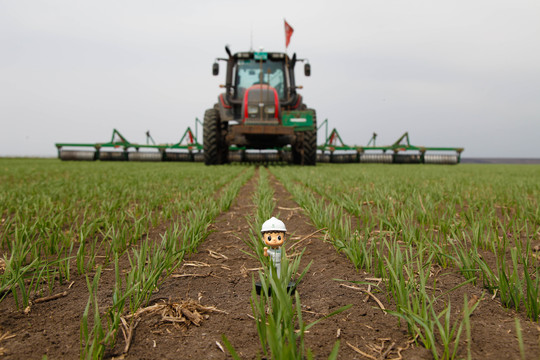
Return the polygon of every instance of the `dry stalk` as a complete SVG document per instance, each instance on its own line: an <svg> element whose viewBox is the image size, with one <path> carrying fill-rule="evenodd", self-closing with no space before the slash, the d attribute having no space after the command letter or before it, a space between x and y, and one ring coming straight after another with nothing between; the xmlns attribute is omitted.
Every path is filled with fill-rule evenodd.
<svg viewBox="0 0 540 360"><path fill-rule="evenodd" d="M373 356L366 353L362 351L358 348L348 342L346 342L349 347L350 347L356 352L360 354L365 357L370 358L368 359L379 360Z"/></svg>
<svg viewBox="0 0 540 360"><path fill-rule="evenodd" d="M63 297L67 296L67 291L64 291L64 292L49 296L39 298L34 300L33 303L36 304L53 300Z"/></svg>
<svg viewBox="0 0 540 360"><path fill-rule="evenodd" d="M424 207L421 196L419 195L421 194L418 195L421 207L424 213L426 213L425 207Z"/></svg>
<svg viewBox="0 0 540 360"><path fill-rule="evenodd" d="M302 208L300 207L290 208L282 207L278 206L277 208L281 210L292 211L302 210Z"/></svg>
<svg viewBox="0 0 540 360"><path fill-rule="evenodd" d="M224 353L225 353L225 351L222 345L217 341L215 342L219 349Z"/></svg>
<svg viewBox="0 0 540 360"><path fill-rule="evenodd" d="M125 316L126 319L128 319L132 317L137 317L147 312L152 312L162 308L163 306L163 304L154 304L154 305L143 308L138 309L135 313L131 314Z"/></svg>
<svg viewBox="0 0 540 360"><path fill-rule="evenodd" d="M287 249L287 253L289 251L296 246L305 240L310 238L314 235L322 231L326 230L326 228L322 228L304 237L304 238L293 244Z"/></svg>
<svg viewBox="0 0 540 360"><path fill-rule="evenodd" d="M8 330L7 332L1 335L0 336L0 341L7 340L15 337L17 335L15 334L10 334Z"/></svg>
<svg viewBox="0 0 540 360"><path fill-rule="evenodd" d="M369 297L369 296L367 293L366 296L364 300L363 301L364 303L368 301ZM368 284L367 292L371 292L371 284Z"/></svg>
<svg viewBox="0 0 540 360"><path fill-rule="evenodd" d="M228 257L222 254L216 252L209 249L208 248L208 252L210 256L216 259L222 259L222 258L227 260L228 258Z"/></svg>
<svg viewBox="0 0 540 360"><path fill-rule="evenodd" d="M473 295L469 301L468 302L468 309L470 309L474 308L474 307L479 300L479 297L477 295L473 294ZM472 314L474 311L475 310L471 311L469 315L473 315Z"/></svg>
<svg viewBox="0 0 540 360"><path fill-rule="evenodd" d="M384 306L377 297L376 297L369 291L356 287L344 284L340 284L340 286L341 286L352 289L361 291L365 293L369 296L377 303L381 310L386 314L386 310Z"/></svg>
<svg viewBox="0 0 540 360"><path fill-rule="evenodd" d="M382 351L384 348L384 340L381 349L381 352L380 359L385 359L388 355L393 349L395 345L395 341L394 343L393 341L383 353Z"/></svg>
<svg viewBox="0 0 540 360"><path fill-rule="evenodd" d="M398 347L397 350L398 358L392 359L393 360L402 360L403 358L401 354L401 352L407 350L410 346L411 344L415 342L418 337L418 335L416 335L413 339L408 341L406 347L402 348L403 347Z"/></svg>
<svg viewBox="0 0 540 360"><path fill-rule="evenodd" d="M212 266L208 264L203 262L197 261L192 261L190 262L184 262L182 266L182 267L186 266L197 267L208 267Z"/></svg>
<svg viewBox="0 0 540 360"><path fill-rule="evenodd" d="M134 330L139 323L141 318L137 318L133 320L129 326L128 326L127 322L124 317L121 317L122 326L121 328L124 338L126 344L123 353L124 355L128 353L132 340Z"/></svg>
<svg viewBox="0 0 540 360"><path fill-rule="evenodd" d="M209 273L205 274L174 274L170 276L174 278L187 277L207 277L212 275L210 271Z"/></svg>

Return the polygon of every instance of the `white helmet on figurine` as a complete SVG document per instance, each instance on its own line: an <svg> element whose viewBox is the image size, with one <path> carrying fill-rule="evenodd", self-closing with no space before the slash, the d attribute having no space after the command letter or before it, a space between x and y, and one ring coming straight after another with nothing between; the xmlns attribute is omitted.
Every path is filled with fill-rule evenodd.
<svg viewBox="0 0 540 360"><path fill-rule="evenodd" d="M261 233L270 232L285 232L287 231L284 223L280 220L274 217L272 217L272 218L264 222L262 226Z"/></svg>

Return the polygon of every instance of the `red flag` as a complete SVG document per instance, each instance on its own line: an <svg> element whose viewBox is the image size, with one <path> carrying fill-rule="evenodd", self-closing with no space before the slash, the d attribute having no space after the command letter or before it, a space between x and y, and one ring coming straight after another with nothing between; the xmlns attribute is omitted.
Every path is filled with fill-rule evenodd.
<svg viewBox="0 0 540 360"><path fill-rule="evenodd" d="M289 45L290 41L290 39L294 31L294 29L288 24L286 20L284 20L285 31L286 49Z"/></svg>

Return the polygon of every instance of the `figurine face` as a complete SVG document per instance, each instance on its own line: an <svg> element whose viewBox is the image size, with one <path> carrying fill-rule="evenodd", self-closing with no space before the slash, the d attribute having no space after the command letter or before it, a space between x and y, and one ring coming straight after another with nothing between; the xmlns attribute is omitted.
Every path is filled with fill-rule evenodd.
<svg viewBox="0 0 540 360"><path fill-rule="evenodd" d="M263 235L263 240L266 245L275 249L275 248L279 248L284 242L285 238L285 233L283 232L265 232Z"/></svg>

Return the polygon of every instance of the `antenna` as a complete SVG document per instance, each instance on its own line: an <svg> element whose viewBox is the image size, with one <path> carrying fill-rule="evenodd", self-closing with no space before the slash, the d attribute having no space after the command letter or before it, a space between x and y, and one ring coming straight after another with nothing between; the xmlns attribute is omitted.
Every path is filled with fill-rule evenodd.
<svg viewBox="0 0 540 360"><path fill-rule="evenodd" d="M253 52L253 26L251 26L250 37L250 52Z"/></svg>

